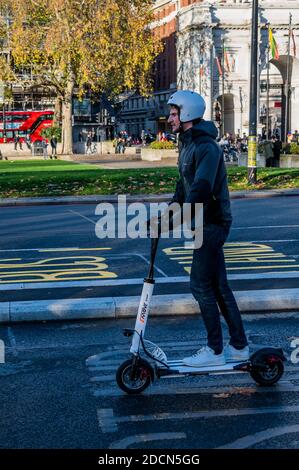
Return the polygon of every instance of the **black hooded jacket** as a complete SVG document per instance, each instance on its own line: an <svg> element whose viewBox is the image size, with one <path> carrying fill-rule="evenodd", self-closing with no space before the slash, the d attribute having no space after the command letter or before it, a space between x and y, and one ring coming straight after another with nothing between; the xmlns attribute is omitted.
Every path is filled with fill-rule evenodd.
<svg viewBox="0 0 299 470"><path fill-rule="evenodd" d="M178 163L180 176L172 202L178 202L181 206L184 202L191 203L204 203L204 224L216 224L229 228L232 222L228 187L227 180L227 175L222 152L215 140L218 134L217 129L213 122L203 120L180 135L180 154Z"/></svg>

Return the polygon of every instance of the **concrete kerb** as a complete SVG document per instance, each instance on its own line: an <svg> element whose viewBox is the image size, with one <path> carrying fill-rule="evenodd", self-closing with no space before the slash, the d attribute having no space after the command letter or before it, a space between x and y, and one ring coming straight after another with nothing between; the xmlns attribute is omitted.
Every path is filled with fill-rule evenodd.
<svg viewBox="0 0 299 470"><path fill-rule="evenodd" d="M34 301L14 301L5 303L9 305L9 322L13 323L17 322L32 321L49 321L84 319L115 318L115 302L113 298L104 298L96 299L92 298L78 299L61 299Z"/></svg>
<svg viewBox="0 0 299 470"><path fill-rule="evenodd" d="M0 324L2 323L6 323L10 321L9 307L9 303L7 302L1 303L0 301Z"/></svg>
<svg viewBox="0 0 299 470"><path fill-rule="evenodd" d="M56 299L52 300L8 302L0 303L0 323L7 323L43 321L98 319L115 319L136 317L140 299L140 296L125 296L123 297L89 298L85 299ZM242 313L274 312L293 310L299 310L299 289L271 289L265 290L235 291L236 300ZM176 294L172 295L161 295L153 296L151 304L151 315L154 316L199 314L200 310L197 303L191 294Z"/></svg>
<svg viewBox="0 0 299 470"><path fill-rule="evenodd" d="M0 199L0 206L6 207L11 206L28 206L51 205L85 204L98 204L103 202L116 203L118 202L118 195L114 195L110 196L106 195L100 196L102 195L94 196L71 196L55 197L33 198L6 198ZM161 202L168 201L172 198L173 194L164 194L162 195L138 195L134 196L128 195L127 200L128 203L139 202Z"/></svg>
<svg viewBox="0 0 299 470"><path fill-rule="evenodd" d="M118 203L118 195L93 195L91 196L64 196L33 198L26 197L22 198L0 198L0 206L19 206L42 205L86 204L97 204L103 202ZM264 190L242 191L235 191L230 193L231 199L256 198L262 198L288 196L299 196L299 189L278 189L276 190ZM134 195L127 195L127 203L140 202L162 202L171 200L173 193L167 194L154 194L148 195L144 194Z"/></svg>

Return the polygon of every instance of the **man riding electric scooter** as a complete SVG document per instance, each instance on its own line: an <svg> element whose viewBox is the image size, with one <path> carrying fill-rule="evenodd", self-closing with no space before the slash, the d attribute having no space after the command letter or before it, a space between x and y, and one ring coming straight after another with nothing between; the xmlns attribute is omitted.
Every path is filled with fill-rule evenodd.
<svg viewBox="0 0 299 470"><path fill-rule="evenodd" d="M218 134L217 129L213 122L203 120L206 107L203 97L195 92L185 90L174 93L169 99L170 111L168 122L171 126L173 133L180 133L179 179L172 202L182 203L202 203L204 208L203 244L200 248L194 250L190 281L191 292L199 304L202 316L207 332L207 345L191 356L183 359L183 364L193 367L224 365L226 362L245 361L249 359L249 349L240 313L232 291L228 283L223 250L223 245L227 239L232 221L226 171L222 152L215 140ZM223 349L223 342L219 308L228 326L230 337L229 344Z"/></svg>
<svg viewBox="0 0 299 470"><path fill-rule="evenodd" d="M212 122L204 121L205 101L199 94L189 91L178 91L171 96L168 102L170 106L170 115L168 121L174 133L180 132L180 148L179 166L180 176L172 202L178 202L177 206L190 202L196 222L196 203L200 203L204 215L203 242L201 246L195 245L191 274L191 291L199 304L208 335L207 345L192 356L183 359L169 358L159 346L145 338L145 333L155 281L154 276L154 267L160 234L168 224L174 227L175 221L180 224L180 212L174 214L172 221L162 214L159 223L153 221L158 230L151 233L151 248L148 274L144 281L134 328L124 328L124 335L132 338L130 350L130 358L121 363L116 372L116 380L121 390L129 394L137 394L142 392L156 379L190 376L249 373L258 384L265 386L273 385L279 381L284 371L283 362L285 358L281 348L268 347L257 350L249 356L249 350L240 313L233 294L228 284L223 253L223 245L228 235L232 220L226 174L222 153L215 141L217 130ZM229 344L223 349L220 310L228 326L230 337ZM151 228L151 218L147 223L147 229ZM192 220L191 229L198 230Z"/></svg>
<svg viewBox="0 0 299 470"><path fill-rule="evenodd" d="M172 202L177 202L181 207L185 203L191 203L195 221L197 208L194 204L199 203L204 215L203 242L200 247L195 245L191 274L191 291L198 302L207 331L207 345L192 356L181 360L177 358L168 359L165 353L159 346L145 338L145 333L155 281L154 276L154 266L160 234L164 231L165 223L174 226L174 218L170 220L162 214L159 223L152 221L160 228L151 235L151 250L148 276L144 280L141 296L134 328L124 328L124 335L132 338L130 353L131 357L119 365L116 374L117 385L128 394L140 394L156 379L190 376L249 373L258 384L265 386L272 386L280 380L284 371L283 362L285 358L281 348L268 347L260 349L249 356L249 350L240 313L233 294L228 284L223 251L223 245L228 235L232 220L227 182L227 176L222 153L215 141L217 130L212 122L204 121L205 101L199 94L189 91L178 91L171 96L168 103L170 107L169 123L174 133L180 133L180 147L179 168L180 176ZM223 349L223 343L220 319L220 310L228 326L230 337L229 344ZM147 223L147 229L151 228L151 218Z"/></svg>

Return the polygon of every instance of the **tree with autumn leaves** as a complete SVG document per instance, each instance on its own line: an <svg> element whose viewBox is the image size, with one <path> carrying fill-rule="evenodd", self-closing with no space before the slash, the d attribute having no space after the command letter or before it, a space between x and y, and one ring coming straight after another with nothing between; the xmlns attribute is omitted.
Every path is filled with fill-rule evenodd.
<svg viewBox="0 0 299 470"><path fill-rule="evenodd" d="M161 44L155 36L149 26L153 19L152 10L153 0L0 0L2 19L0 26L0 35L9 48L11 60L8 64L2 56L0 66L0 81L17 81L17 70L30 68L33 84L51 88L62 105L62 132L64 153L72 154L72 99L76 87L79 97L83 97L86 89L112 97L126 90L138 89L144 95L151 91L152 84L150 76L154 59L161 51Z"/></svg>

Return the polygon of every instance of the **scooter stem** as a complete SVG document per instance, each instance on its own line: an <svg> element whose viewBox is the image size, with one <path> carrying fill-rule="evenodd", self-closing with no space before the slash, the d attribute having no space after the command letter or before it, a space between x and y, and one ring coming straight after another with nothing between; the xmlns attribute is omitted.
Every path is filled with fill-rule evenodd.
<svg viewBox="0 0 299 470"><path fill-rule="evenodd" d="M152 296L155 282L154 279L154 265L158 244L159 238L155 238L151 240L151 248L150 265L148 277L144 281L142 293L139 305L138 312L135 324L134 333L131 347L130 352L135 355L138 355L141 339L141 335L143 338L149 313L150 303Z"/></svg>
<svg viewBox="0 0 299 470"><path fill-rule="evenodd" d="M152 238L151 241L151 246L150 261L150 265L148 277L147 276L146 280L153 280L154 278L154 264L158 246L159 240L159 238Z"/></svg>

